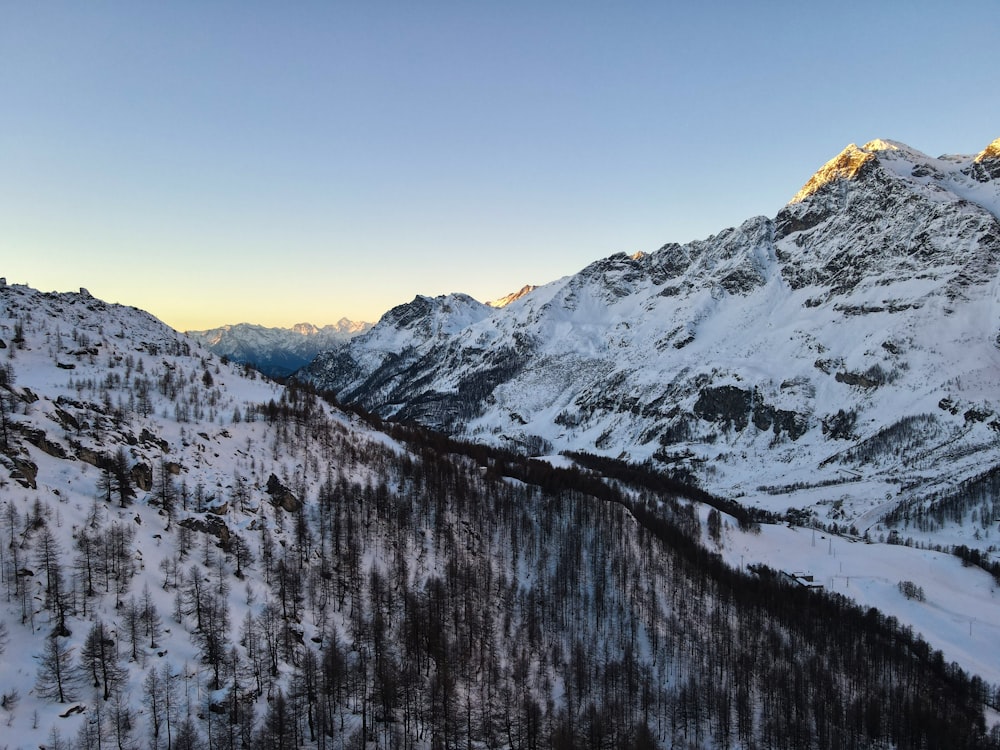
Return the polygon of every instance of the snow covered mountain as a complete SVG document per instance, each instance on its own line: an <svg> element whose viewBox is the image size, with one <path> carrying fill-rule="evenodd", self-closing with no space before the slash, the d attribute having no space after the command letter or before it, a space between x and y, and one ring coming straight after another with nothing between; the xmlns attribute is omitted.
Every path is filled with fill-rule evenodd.
<svg viewBox="0 0 1000 750"><path fill-rule="evenodd" d="M300 376L337 394L339 399L393 419L414 420L465 438L533 453L578 450L641 461L696 479L711 492L782 512L793 506L859 532L890 533L881 522L890 513L901 533L971 535L970 520L1000 518L988 503L961 500L991 476L983 474L1000 463L1000 304L997 294L1000 249L1000 139L977 155L930 157L900 143L879 140L847 148L816 173L775 218L756 217L700 242L666 245L652 253L610 256L497 308L458 295L417 299L388 313L372 330L317 358ZM946 519L937 508L957 504L963 507Z"/></svg>
<svg viewBox="0 0 1000 750"><path fill-rule="evenodd" d="M353 321L343 318L335 324L317 327L309 323L301 323L289 328L266 327L247 323L242 323L201 331L186 331L187 335L200 341L214 353L240 363L251 364L269 377L284 377L312 361L319 352L333 349L352 337L369 329L370 323Z"/></svg>
<svg viewBox="0 0 1000 750"><path fill-rule="evenodd" d="M682 487L633 472L610 486L593 475L474 446L453 445L411 429L378 430L298 387L285 388L221 358L139 310L105 303L85 293L45 293L0 281L0 600L0 715L4 746L87 749L106 747L195 748L496 747L1000 747L996 721L1000 604L989 595L993 577L947 553L823 537L819 550L798 530L766 524L759 528L685 497ZM387 316L426 341L465 330L490 316L489 308L459 296L444 300L419 299ZM848 598L789 583L757 563L779 561L786 571L810 566L833 589L846 574Z"/></svg>

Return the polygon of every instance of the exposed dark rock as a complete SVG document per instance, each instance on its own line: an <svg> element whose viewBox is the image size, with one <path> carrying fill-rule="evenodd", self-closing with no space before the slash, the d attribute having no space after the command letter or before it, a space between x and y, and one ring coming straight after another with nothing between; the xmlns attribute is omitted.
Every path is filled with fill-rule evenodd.
<svg viewBox="0 0 1000 750"><path fill-rule="evenodd" d="M140 440L145 443L149 443L159 447L162 452L169 452L169 443L165 440L155 435L145 428L144 427L140 434Z"/></svg>
<svg viewBox="0 0 1000 750"><path fill-rule="evenodd" d="M976 158L971 166L962 171L966 174L981 183L985 183L995 179L1000 179L1000 138L990 144Z"/></svg>
<svg viewBox="0 0 1000 750"><path fill-rule="evenodd" d="M53 411L53 416L65 429L75 431L81 429L81 424L74 416L57 405Z"/></svg>
<svg viewBox="0 0 1000 750"><path fill-rule="evenodd" d="M13 468L10 474L11 478L16 481L24 487L32 489L37 489L37 485L36 481L37 475L37 465L26 459L12 458Z"/></svg>
<svg viewBox="0 0 1000 750"><path fill-rule="evenodd" d="M876 388L890 382L892 378L891 374L886 372L879 364L876 364L861 373L846 371L840 371L835 374L835 378L838 382L867 389Z"/></svg>
<svg viewBox="0 0 1000 750"><path fill-rule="evenodd" d="M846 411L841 409L835 414L829 415L823 418L822 423L822 431L824 435L831 439L840 439L849 440L854 438L853 429L857 419L857 414L854 410Z"/></svg>
<svg viewBox="0 0 1000 750"><path fill-rule="evenodd" d="M182 526L191 529L191 530L209 534L219 539L220 546L227 549L231 537L231 533L226 524L218 515L210 515L205 517L191 517L183 519L178 523Z"/></svg>
<svg viewBox="0 0 1000 750"><path fill-rule="evenodd" d="M878 383L859 373L847 372L837 372L834 378L839 382L854 386L859 386L863 388L873 388L878 386Z"/></svg>
<svg viewBox="0 0 1000 750"><path fill-rule="evenodd" d="M754 406L752 418L755 426L763 431L771 428L776 436L784 432L794 441L803 435L808 430L808 418L794 411L779 409L767 404L759 404Z"/></svg>
<svg viewBox="0 0 1000 750"><path fill-rule="evenodd" d="M751 267L743 266L734 270L722 278L718 283L728 292L734 294L747 294L752 291L755 287L762 285L765 281L763 277L757 269Z"/></svg>
<svg viewBox="0 0 1000 750"><path fill-rule="evenodd" d="M90 402L82 402L68 397L64 395L61 395L56 398L55 404L65 409L72 408L78 411L91 411L101 414L105 414L105 409L101 404Z"/></svg>
<svg viewBox="0 0 1000 750"><path fill-rule="evenodd" d="M781 239L787 236L813 228L830 217L830 213L825 207L808 204L797 204L797 207L787 206L779 211L775 218L776 239ZM798 288L794 284L792 288Z"/></svg>
<svg viewBox="0 0 1000 750"><path fill-rule="evenodd" d="M71 443L76 457L80 460L90 465L101 468L103 459L102 454L86 447Z"/></svg>
<svg viewBox="0 0 1000 750"><path fill-rule="evenodd" d="M965 411L963 415L966 422L984 422L994 413L992 410L974 407L972 407Z"/></svg>
<svg viewBox="0 0 1000 750"><path fill-rule="evenodd" d="M969 168L968 173L973 179L983 183L996 179L1000 179L1000 158L993 158L984 160L973 165Z"/></svg>
<svg viewBox="0 0 1000 750"><path fill-rule="evenodd" d="M25 427L19 425L15 425L24 436L28 442L43 452L51 456L58 458L67 458L67 453L65 448L60 444L49 440L45 432L40 429L33 429Z"/></svg>
<svg viewBox="0 0 1000 750"><path fill-rule="evenodd" d="M957 414L959 410L957 404L950 398L941 398L938 404L939 408L955 415Z"/></svg>
<svg viewBox="0 0 1000 750"><path fill-rule="evenodd" d="M141 462L136 464L131 468L130 476L133 483L140 489L147 492L151 490L153 485L153 475L151 467L147 464Z"/></svg>
<svg viewBox="0 0 1000 750"><path fill-rule="evenodd" d="M289 512L297 512L301 506L299 499L286 487L282 484L273 472L269 477L266 488L266 492L270 495L273 503L278 506Z"/></svg>
<svg viewBox="0 0 1000 750"><path fill-rule="evenodd" d="M731 425L738 431L742 431L748 425L752 399L751 392L733 386L725 385L717 387L706 387L701 390L698 398L693 408L694 413L702 419L723 425Z"/></svg>

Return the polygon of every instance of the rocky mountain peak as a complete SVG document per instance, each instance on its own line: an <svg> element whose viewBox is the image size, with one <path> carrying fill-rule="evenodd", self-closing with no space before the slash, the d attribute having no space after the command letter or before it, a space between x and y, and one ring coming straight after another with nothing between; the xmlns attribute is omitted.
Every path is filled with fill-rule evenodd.
<svg viewBox="0 0 1000 750"><path fill-rule="evenodd" d="M974 161L978 163L991 158L1000 158L1000 138L998 138L993 141L981 152L976 157Z"/></svg>
<svg viewBox="0 0 1000 750"><path fill-rule="evenodd" d="M982 281L995 271L998 247L997 196L977 184L992 180L988 167L995 164L1000 173L1000 161L987 158L973 166L971 157L944 157L937 160L896 141L875 140L861 148L851 145L822 168L775 218L777 255L782 264L782 274L792 287L821 286L823 300L856 292L860 287L886 289L905 279L927 279L933 281L920 292L927 295L931 288L950 299L963 294L970 283ZM969 165L978 170L969 181Z"/></svg>
<svg viewBox="0 0 1000 750"><path fill-rule="evenodd" d="M790 204L799 203L834 181L852 179L856 176L863 166L874 158L873 151L866 148L872 144L889 144L884 141L872 141L863 149L852 143L817 171L801 189L791 199Z"/></svg>
<svg viewBox="0 0 1000 750"><path fill-rule="evenodd" d="M1000 178L1000 137L990 143L985 149L976 156L966 173L978 182L985 183Z"/></svg>
<svg viewBox="0 0 1000 750"><path fill-rule="evenodd" d="M486 302L486 305L493 308L502 308L514 302L538 288L534 285L525 285L519 290L494 300Z"/></svg>
<svg viewBox="0 0 1000 750"><path fill-rule="evenodd" d="M881 139L874 139L868 142L860 149L865 152L889 151L910 150L908 146L896 141Z"/></svg>
<svg viewBox="0 0 1000 750"><path fill-rule="evenodd" d="M466 294L455 293L433 297L417 294L411 302L395 306L383 315L376 328L395 328L399 329L429 324L431 318L436 317L448 318L456 315L461 316L465 311L478 310L487 306Z"/></svg>
<svg viewBox="0 0 1000 750"><path fill-rule="evenodd" d="M857 179L865 167L876 163L893 165L898 164L897 168L889 167L891 171L901 174L917 173L913 176L922 177L937 171L933 163L937 161L901 142L884 139L874 139L859 147L852 143L817 171L790 201L789 205L801 203L832 183Z"/></svg>

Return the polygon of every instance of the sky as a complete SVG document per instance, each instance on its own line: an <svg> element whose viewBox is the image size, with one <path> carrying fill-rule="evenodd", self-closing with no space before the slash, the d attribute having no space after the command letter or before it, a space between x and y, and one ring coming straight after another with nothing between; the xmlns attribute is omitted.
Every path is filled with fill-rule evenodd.
<svg viewBox="0 0 1000 750"><path fill-rule="evenodd" d="M146 309L180 331L248 321L269 326L377 319L383 312L418 295L464 292L484 301L568 275L611 253L654 250L667 243L702 239L755 215L773 216L819 167L849 143L887 137L931 154L976 153L1000 135L1000 4L993 0L847 2L594 2L590 0L531 2L257 2L27 2L0 0L0 277L46 291L88 290L97 297Z"/></svg>

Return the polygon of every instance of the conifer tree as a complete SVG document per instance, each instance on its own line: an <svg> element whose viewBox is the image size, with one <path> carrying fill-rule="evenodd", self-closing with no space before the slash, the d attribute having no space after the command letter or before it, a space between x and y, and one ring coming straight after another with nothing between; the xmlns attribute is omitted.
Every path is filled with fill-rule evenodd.
<svg viewBox="0 0 1000 750"><path fill-rule="evenodd" d="M98 620L90 627L80 654L80 664L81 670L96 691L101 689L103 701L107 701L124 680L128 673L119 665L116 644L103 622Z"/></svg>
<svg viewBox="0 0 1000 750"><path fill-rule="evenodd" d="M75 699L77 682L72 663L72 651L64 639L57 636L50 636L45 639L42 653L39 658L39 667L36 683L36 694L43 699L65 703Z"/></svg>

